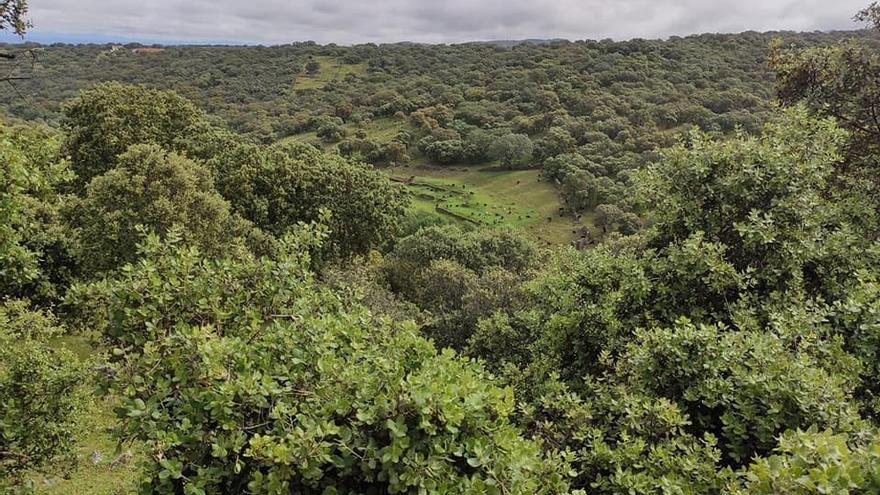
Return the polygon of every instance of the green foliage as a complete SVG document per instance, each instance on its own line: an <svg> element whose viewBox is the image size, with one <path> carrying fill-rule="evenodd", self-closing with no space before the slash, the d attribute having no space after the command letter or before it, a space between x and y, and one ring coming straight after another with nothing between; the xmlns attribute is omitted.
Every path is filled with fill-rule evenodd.
<svg viewBox="0 0 880 495"><path fill-rule="evenodd" d="M612 231L617 231L625 235L631 235L636 233L640 227L640 220L636 214L629 212L625 212L615 205L600 204L596 208L596 218L595 222L596 226L602 228L603 232Z"/></svg>
<svg viewBox="0 0 880 495"><path fill-rule="evenodd" d="M321 67L319 62L315 60L309 60L306 64L304 68L307 74L311 75L315 75L319 72Z"/></svg>
<svg viewBox="0 0 880 495"><path fill-rule="evenodd" d="M520 274L530 267L536 255L536 249L533 243L517 232L503 229L463 231L460 227L449 225L447 226L434 226L423 228L414 234L399 240L391 254L400 264L415 264L417 270L435 260L443 259L454 260L470 270L480 273L491 267L500 267ZM406 279L409 274L403 274L400 279Z"/></svg>
<svg viewBox="0 0 880 495"><path fill-rule="evenodd" d="M419 142L419 150L431 159L441 164L451 164L471 161L469 151L466 143L460 139L452 139L438 140L430 135Z"/></svg>
<svg viewBox="0 0 880 495"><path fill-rule="evenodd" d="M565 491L564 465L556 458L543 458L536 443L522 439L508 420L514 406L511 390L495 387L479 366L447 352L440 354L409 325L376 324L365 310L348 305L332 294L315 288L307 267L309 247L326 234L312 228L284 241L286 254L275 260L244 257L205 261L197 250L150 238L144 249L147 258L122 270L117 278L77 289L73 297L80 307L105 308L109 317L94 316L114 346L113 378L105 384L122 398L119 435L145 440L151 451L142 492L215 493L219 492L284 493L295 490L305 493L398 492L455 493L559 493Z"/></svg>
<svg viewBox="0 0 880 495"><path fill-rule="evenodd" d="M400 240L384 261L386 276L391 287L400 295L431 316L423 326L423 331L437 342L438 346L462 349L473 332L480 317L488 316L497 308L512 308L518 298L520 284L537 255L536 247L522 235L509 230L479 230L464 232L454 225L425 227Z"/></svg>
<svg viewBox="0 0 880 495"><path fill-rule="evenodd" d="M602 494L857 493L879 491L877 427L880 416L880 253L877 200L877 34L868 33L707 35L661 41L377 46L174 47L144 55L94 45L45 47L41 77L22 82L34 103L4 102L4 109L28 118L57 121L60 99L110 77L148 85L98 84L65 108L63 141L45 128L2 125L0 138L0 293L50 308L76 275L85 281L68 290L63 316L79 329L99 334L112 352L99 383L118 413L117 438L146 445L141 493L562 493L572 487ZM52 347L58 326L48 311L7 300L0 317L0 486L19 485L35 469L65 467L84 400L85 365ZM512 231L480 229L487 225L529 226L544 242L581 231L578 248L545 253ZM601 244L560 217L569 215L602 230ZM788 111L771 111L771 67L778 75L777 95ZM177 93L146 88L176 89L236 130L223 128ZM363 162L394 165L394 183ZM880 9L874 4L856 18L876 23ZM543 164L543 171L485 167L496 159L506 168ZM421 216L402 219L409 194ZM440 214L467 227L439 225Z"/></svg>
<svg viewBox="0 0 880 495"><path fill-rule="evenodd" d="M354 258L343 263L326 267L321 274L322 283L338 294L344 299L348 298L364 305L377 319L387 318L396 323L407 321L412 321L418 324L424 323L426 316L417 306L391 290L384 269L384 260L380 252L372 251L367 255Z"/></svg>
<svg viewBox="0 0 880 495"><path fill-rule="evenodd" d="M848 292L845 298L835 301L823 316L829 321L836 334L843 338L849 352L861 359L864 366L862 370L861 384L857 392L865 413L875 419L880 417L880 390L878 386L880 374L880 314L880 285L877 272L862 271L856 275L857 282Z"/></svg>
<svg viewBox="0 0 880 495"><path fill-rule="evenodd" d="M0 210L0 293L12 296L43 299L57 296L58 286L65 286L73 268L69 253L71 245L58 213L65 199L54 190L67 182L71 176L66 162L57 158L58 139L55 133L42 126L8 125L0 122Z"/></svg>
<svg viewBox="0 0 880 495"><path fill-rule="evenodd" d="M534 146L531 140L527 135L521 134L507 134L496 139L490 146L487 153L492 157L500 161L503 166L511 167L528 165L533 153Z"/></svg>
<svg viewBox="0 0 880 495"><path fill-rule="evenodd" d="M16 226L22 216L23 200L22 196L28 185L28 159L19 147L12 141L10 133L5 128L0 143L0 166L2 170L0 177L0 281L5 292L25 284L37 277L35 255L22 245L23 239Z"/></svg>
<svg viewBox="0 0 880 495"><path fill-rule="evenodd" d="M265 231L276 236L282 236L299 222L318 220L321 210L330 210L332 217L326 221L332 233L326 249L342 257L362 253L391 239L397 230L399 221L403 216L406 199L399 187L393 184L382 174L370 166L351 162L338 156L325 154L310 146L302 144L281 144L265 149L253 144L240 141L209 155L207 163L218 179L218 191L231 202L233 210Z"/></svg>
<svg viewBox="0 0 880 495"><path fill-rule="evenodd" d="M876 402L876 277L876 248L869 231L851 220L844 205L862 193L830 180L846 137L831 121L811 118L802 107L788 111L759 138L744 136L718 143L693 134L688 143L664 152L662 161L637 175L641 197L649 202L653 228L641 234L587 251L558 253L545 270L526 286L526 305L500 310L479 322L466 351L487 360L527 400L518 421L550 444L573 451L578 487L590 487L601 493L719 493L736 486L738 473L754 456L771 455L785 431L813 426L859 437L871 429ZM564 170L563 159L553 169Z"/></svg>
<svg viewBox="0 0 880 495"><path fill-rule="evenodd" d="M52 348L49 343L50 339L59 335L62 331L54 317L50 313L29 310L26 301L10 300L0 304L0 490L24 484L24 472L35 469L56 468L72 457L81 419L88 402L85 381L88 375L85 363L81 362L70 352Z"/></svg>
<svg viewBox="0 0 880 495"><path fill-rule="evenodd" d="M298 181L295 195L281 198L289 202L301 220L316 220L321 209L327 209L333 214L328 224L331 231L328 247L344 257L355 253L361 253L390 241L397 232L399 220L404 216L407 200L399 186L390 182L385 175L370 166L325 156L314 159L304 158L304 165L293 179Z"/></svg>
<svg viewBox="0 0 880 495"><path fill-rule="evenodd" d="M880 127L877 116L880 111L880 56L873 40L849 39L831 46L802 49L791 47L786 49L781 41L774 42L768 61L777 74L777 95L783 105L803 104L816 114L835 118L849 133L847 144L843 149L844 159L837 167L837 175L831 179L839 184L838 189L858 190L864 195L861 200L850 203L853 219L878 226L878 196L880 192L880 169L875 165L880 154ZM880 28L880 11L876 2L855 16L857 20L873 22L876 33Z"/></svg>
<svg viewBox="0 0 880 495"><path fill-rule="evenodd" d="M783 49L778 42L771 53L770 63L778 73L777 82L777 93L781 102L788 105L803 102L819 114L835 118L853 134L850 153L861 155L878 153L877 142L880 132L874 117L880 105L880 93L877 88L880 77L880 58L874 48L850 41L827 47L817 47L804 50Z"/></svg>
<svg viewBox="0 0 880 495"><path fill-rule="evenodd" d="M738 464L758 455L767 454L775 447L777 436L785 430L812 426L850 432L858 422L858 415L849 401L853 383L840 367L833 367L808 352L790 350L788 341L770 332L743 332L716 326L696 326L684 319L672 328L638 332L617 363L615 372L627 383L628 389L643 391L651 396L663 397L678 404L690 419L696 431L711 432L721 440L720 447L726 458ZM804 350L814 345L804 332L799 346ZM834 368L838 373L830 373L822 367Z"/></svg>
<svg viewBox="0 0 880 495"><path fill-rule="evenodd" d="M813 428L806 431L792 431L781 436L775 455L765 458L756 459L746 474L744 485L737 493L759 494L800 495L834 493L875 493L880 491L880 444L875 440L851 447L848 436Z"/></svg>
<svg viewBox="0 0 880 495"><path fill-rule="evenodd" d="M85 271L103 270L135 259L136 227L140 223L162 234L172 223L181 223L190 233L186 236L210 253L216 253L222 244L237 236L248 235L250 246L261 252L270 251L271 239L265 233L280 236L299 221L317 220L321 210L328 209L334 214L329 224L333 234L327 246L334 256L362 253L391 239L406 202L401 190L380 173L369 167L299 145L281 144L267 149L241 136L209 124L190 102L171 92L152 91L138 86L107 84L85 92L68 110L68 146L74 155L74 167L83 179L83 163L94 161L114 168L94 172L92 183L82 189L83 205L76 207L74 225L81 228L83 256L104 259L86 261ZM130 144L150 143L154 152L123 153ZM254 223L261 231L250 230L236 215ZM212 178L221 196L231 204L231 214L223 200L213 190ZM97 119L91 112L98 112L108 120Z"/></svg>
<svg viewBox="0 0 880 495"><path fill-rule="evenodd" d="M174 141L190 127L199 123L205 117L191 102L171 91L158 91L141 86L116 83L105 83L81 92L78 98L65 107L65 117L63 123L67 139L64 150L71 156L71 165L77 176L77 187L83 187L92 179L116 167L118 156L134 144L155 144L170 150Z"/></svg>
<svg viewBox="0 0 880 495"><path fill-rule="evenodd" d="M470 343L470 352L502 366L507 364L528 376L541 378L557 372L564 380L579 383L588 372L599 373L604 368L600 356L622 350L636 328L651 319L650 297L653 286L643 260L632 253L615 253L605 245L595 249L581 252L564 251L551 259L539 276L526 286L528 304L525 310L511 312L508 316L482 320Z"/></svg>
<svg viewBox="0 0 880 495"><path fill-rule="evenodd" d="M27 19L28 7L26 0L4 0L0 2L0 31L8 30L19 36L24 36L26 31L31 25L29 20Z"/></svg>
<svg viewBox="0 0 880 495"><path fill-rule="evenodd" d="M733 478L733 470L721 467L721 454L716 447L718 440L710 433L691 433L692 423L676 404L666 399L629 391L621 386L596 387L596 393L582 398L551 378L534 391L537 396L523 409L520 420L528 425L529 431L544 439L545 443L566 448L573 453L573 467L578 474L573 485L600 494L632 493L641 495L674 493L695 494L719 493Z"/></svg>
<svg viewBox="0 0 880 495"><path fill-rule="evenodd" d="M846 136L831 120L813 120L802 107L786 111L781 120L768 126L760 138L743 137L715 143L700 135L692 135L687 146L681 145L666 151L662 162L641 172L637 181L641 198L651 206L657 233L651 244L660 249L662 258L657 270L670 286L668 305L684 312L691 308L718 313L746 292L761 297L777 291L801 289L828 297L839 295L846 279L865 259L852 253L867 248L858 228L850 223L835 201L826 192L834 166L841 158L838 151Z"/></svg>
<svg viewBox="0 0 880 495"><path fill-rule="evenodd" d="M135 145L117 158L117 167L93 179L86 188L82 199L72 204L69 215L76 230L79 251L78 257L86 274L111 270L139 257L136 247L142 237L144 228L162 234L175 225L182 226L181 233L186 241L198 246L206 252L215 254L228 250L236 237L246 234L248 225L230 213L228 203L214 190L210 172L204 167L173 152L169 152L156 145Z"/></svg>
<svg viewBox="0 0 880 495"><path fill-rule="evenodd" d="M549 129L544 137L540 139L536 145L536 154L538 158L543 157L552 157L563 154L574 152L577 144L575 140L566 128L558 127L553 127Z"/></svg>
<svg viewBox="0 0 880 495"><path fill-rule="evenodd" d="M330 117L322 119L321 123L317 126L316 135L323 141L327 143L339 142L338 141L345 137L345 131L342 125L342 119L335 117Z"/></svg>

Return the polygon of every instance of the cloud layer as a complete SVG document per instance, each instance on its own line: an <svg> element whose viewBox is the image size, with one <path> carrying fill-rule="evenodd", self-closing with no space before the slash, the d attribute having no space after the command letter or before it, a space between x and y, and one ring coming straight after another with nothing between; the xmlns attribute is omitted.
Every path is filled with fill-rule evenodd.
<svg viewBox="0 0 880 495"><path fill-rule="evenodd" d="M850 17L869 0L465 0L251 0L246 2L225 0L31 0L31 17L36 27L31 31L35 37L44 37L49 33L88 34L139 39L188 41L233 40L240 42L272 44L309 40L325 43L393 42L397 41L434 42L456 42L476 40L542 38L593 39L653 38L707 32L736 32L748 30L823 30L856 28Z"/></svg>

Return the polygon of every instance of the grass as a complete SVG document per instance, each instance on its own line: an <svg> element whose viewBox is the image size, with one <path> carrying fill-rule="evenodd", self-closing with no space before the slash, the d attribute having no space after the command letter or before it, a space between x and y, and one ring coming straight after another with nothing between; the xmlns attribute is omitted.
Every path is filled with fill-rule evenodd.
<svg viewBox="0 0 880 495"><path fill-rule="evenodd" d="M346 132L346 137L354 137L359 129L366 131L367 138L382 143L386 143L392 141L401 130L407 129L407 124L400 120L389 117L385 117L372 120L363 124L359 124L350 122L342 125ZM333 149L339 143L326 143L317 137L315 130L285 137L278 141L282 143L287 142L303 142L316 145L326 150Z"/></svg>
<svg viewBox="0 0 880 495"><path fill-rule="evenodd" d="M342 79L349 74L362 75L366 73L367 66L366 63L352 64L343 64L334 57L322 56L313 58L320 64L320 68L317 74L311 75L303 73L295 78L294 85L294 90L299 91L299 90L320 89L333 81Z"/></svg>
<svg viewBox="0 0 880 495"><path fill-rule="evenodd" d="M524 230L540 242L547 244L568 244L573 238L573 231L579 227L569 216L559 214L560 202L558 193L552 184L541 178L538 170L501 170L487 165L469 166L460 165L434 166L416 152L410 165L384 169L389 176L405 180L414 179L406 185L411 197L411 209L454 219L459 222L490 227L508 226ZM408 124L398 119L386 117L373 120L361 126L350 123L344 125L348 136L354 136L358 128L366 131L367 137L381 143L391 141L400 131L408 128ZM314 144L329 151L337 145L324 143L312 131L285 137L280 142L298 141ZM591 214L584 214L581 221L595 231Z"/></svg>
<svg viewBox="0 0 880 495"><path fill-rule="evenodd" d="M413 209L446 216L462 222L482 225L488 227L511 227L521 229L545 244L561 244L570 242L576 225L568 215L559 215L560 202L557 192L552 184L541 178L538 170L501 170L484 166L451 166L447 167L409 166L384 169L391 177L408 181L406 187L410 193Z"/></svg>
<svg viewBox="0 0 880 495"><path fill-rule="evenodd" d="M114 406L113 400L100 400L86 420L86 428L87 434L80 443L78 451L78 462L74 470L63 476L36 476L35 493L49 495L81 494L98 495L114 495L134 492L139 473L137 469L137 448L124 449L120 454L116 452L117 444L109 432L115 421Z"/></svg>
<svg viewBox="0 0 880 495"><path fill-rule="evenodd" d="M138 445L128 446L117 453L117 442L109 432L115 423L114 399L97 399L84 420L84 436L79 441L77 455L77 463L70 472L58 474L33 474L32 478L35 482L35 493L49 495L84 494L95 495L110 495L131 493L135 491L139 473L136 467L141 453ZM52 345L69 349L81 359L87 359L95 353L95 349L85 337L77 336L64 336L54 341Z"/></svg>
<svg viewBox="0 0 880 495"><path fill-rule="evenodd" d="M367 134L367 138L375 140L382 143L392 141L400 131L408 129L407 123L399 119L389 117L385 117L372 120L364 126L359 126L355 124L348 124L344 126L349 135L354 135L358 129L363 129Z"/></svg>

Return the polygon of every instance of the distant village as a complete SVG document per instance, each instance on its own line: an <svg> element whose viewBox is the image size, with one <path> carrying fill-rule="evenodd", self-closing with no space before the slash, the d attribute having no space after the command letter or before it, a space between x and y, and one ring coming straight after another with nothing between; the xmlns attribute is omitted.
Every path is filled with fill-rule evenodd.
<svg viewBox="0 0 880 495"><path fill-rule="evenodd" d="M130 49L131 53L140 54L148 54L157 53L165 51L165 48L157 47L135 47ZM114 44L110 46L109 53L115 53L126 50L126 45Z"/></svg>

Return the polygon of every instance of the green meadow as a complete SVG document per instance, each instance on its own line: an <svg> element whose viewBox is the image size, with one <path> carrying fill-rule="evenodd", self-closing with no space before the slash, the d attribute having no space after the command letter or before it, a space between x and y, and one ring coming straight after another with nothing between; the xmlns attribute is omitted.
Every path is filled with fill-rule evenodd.
<svg viewBox="0 0 880 495"><path fill-rule="evenodd" d="M314 75L302 74L297 77L294 82L294 90L320 89L330 82L343 79L347 74L361 75L365 74L367 66L365 63L353 64L344 64L335 57L323 56L318 56L313 58L320 64L320 70Z"/></svg>
<svg viewBox="0 0 880 495"><path fill-rule="evenodd" d="M559 215L560 201L554 186L541 177L538 170L503 170L486 166L460 166L438 167L422 165L411 165L384 169L392 178L405 185L410 194L412 208L441 215L460 222L489 227L512 227L521 229L529 233L537 240L544 243L559 244L569 242L576 225L570 215Z"/></svg>
<svg viewBox="0 0 880 495"><path fill-rule="evenodd" d="M560 198L555 186L540 176L538 169L512 170L498 168L491 163L476 165L433 165L416 152L411 163L382 169L392 178L405 185L410 194L411 208L439 215L463 223L485 227L507 226L524 230L540 243L567 244L572 240L573 232L581 224L568 215L560 215ZM368 138L380 142L389 142L401 131L410 128L405 122L395 118L379 118L365 124L347 123L343 126L347 135L353 135L359 130L365 131ZM330 151L337 145L321 141L313 131L284 137L280 142L306 142ZM593 230L591 214L585 214L581 221Z"/></svg>

